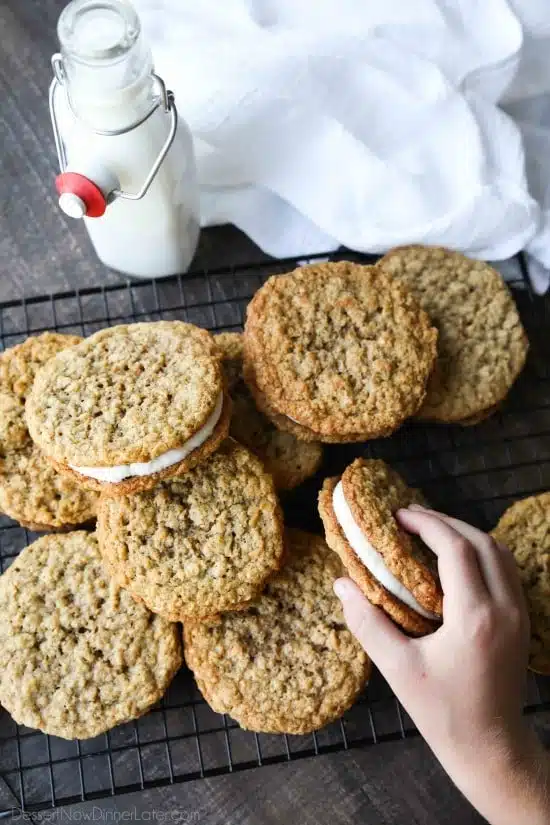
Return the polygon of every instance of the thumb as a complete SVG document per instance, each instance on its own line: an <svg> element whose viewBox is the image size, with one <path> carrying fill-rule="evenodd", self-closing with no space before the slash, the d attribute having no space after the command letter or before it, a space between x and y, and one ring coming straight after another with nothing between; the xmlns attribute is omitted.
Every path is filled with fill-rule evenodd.
<svg viewBox="0 0 550 825"><path fill-rule="evenodd" d="M371 604L352 580L348 578L340 578L333 583L334 591L342 603L344 616L349 629L376 665L383 675L387 675L403 662L404 657L408 651L409 638L404 635L381 609Z"/></svg>

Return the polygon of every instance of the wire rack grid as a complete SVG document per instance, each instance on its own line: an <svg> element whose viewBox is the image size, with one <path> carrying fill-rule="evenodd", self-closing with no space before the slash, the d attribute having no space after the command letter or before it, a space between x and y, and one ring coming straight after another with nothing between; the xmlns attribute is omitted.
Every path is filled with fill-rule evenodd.
<svg viewBox="0 0 550 825"><path fill-rule="evenodd" d="M0 817L17 810L33 811L272 764L365 745L404 739L418 732L381 677L375 673L365 693L343 719L310 736L259 735L241 730L232 719L214 713L203 700L188 671L182 670L159 705L142 718L92 740L69 742L16 725L6 712L0 710ZM390 438L359 445L328 446L319 475L283 499L287 523L320 532L315 499L323 476L339 473L357 455L385 458L439 508L489 529L512 500L550 488L550 388L548 327L550 299L534 297L529 288L524 259L519 256L517 278L511 285L532 345L528 365L503 408L486 423L468 428L408 425ZM297 260L200 272L154 281L128 281L118 285L64 292L0 303L0 350L48 329L86 336L108 325L143 320L176 319L190 321L215 331L241 329L248 299L268 277L303 262ZM2 572L35 535L0 515L0 561ZM550 680L531 676L525 711L542 719L550 707ZM344 252L336 257L370 262L372 258Z"/></svg>

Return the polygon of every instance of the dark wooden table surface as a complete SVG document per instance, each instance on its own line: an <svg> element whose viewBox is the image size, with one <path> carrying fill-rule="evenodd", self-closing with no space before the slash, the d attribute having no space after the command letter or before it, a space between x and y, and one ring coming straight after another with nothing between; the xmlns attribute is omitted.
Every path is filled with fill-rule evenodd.
<svg viewBox="0 0 550 825"><path fill-rule="evenodd" d="M279 823L313 823L381 825L473 825L482 821L450 783L428 749L419 739L311 759L297 764L268 767L233 776L213 779L77 806L77 817L87 811L97 820L108 820L113 811L127 811L132 818L157 819L165 813L168 821L232 825ZM49 57L55 49L55 25L63 0L1 0L0 17L0 300L45 292L58 288L117 282L119 275L105 270L94 257L82 225L67 218L56 207L53 179L57 171L47 106L47 89L50 76ZM201 262L217 265L262 259L262 253L240 234L228 227L206 232L201 242Z"/></svg>

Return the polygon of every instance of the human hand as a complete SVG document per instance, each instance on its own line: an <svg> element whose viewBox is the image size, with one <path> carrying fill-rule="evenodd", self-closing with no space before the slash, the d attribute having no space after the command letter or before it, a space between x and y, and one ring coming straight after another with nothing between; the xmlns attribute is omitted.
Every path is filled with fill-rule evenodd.
<svg viewBox="0 0 550 825"><path fill-rule="evenodd" d="M416 505L396 514L404 529L419 535L438 557L438 568L444 594L442 626L431 635L419 639L407 638L380 609L370 604L350 579L342 579L335 583L335 591L342 600L346 622L385 677L428 743L451 777L475 806L495 823L538 823L538 809L527 821L512 802L502 807L501 783L516 787L519 774L530 788L541 754L522 718L522 709L529 640L529 624L523 593L512 554L486 534L470 525ZM548 822L550 811L546 803L539 822ZM525 806L524 791L517 789Z"/></svg>

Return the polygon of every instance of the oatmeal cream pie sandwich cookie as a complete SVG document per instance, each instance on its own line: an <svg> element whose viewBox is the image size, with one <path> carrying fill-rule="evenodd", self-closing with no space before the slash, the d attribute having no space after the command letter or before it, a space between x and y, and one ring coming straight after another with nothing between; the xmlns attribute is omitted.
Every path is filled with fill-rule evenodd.
<svg viewBox="0 0 550 825"><path fill-rule="evenodd" d="M17 723L67 739L94 737L116 725L141 716L162 697L182 662L180 628L152 614L109 579L104 569L95 537L91 532L77 532L44 536L23 550L0 579L0 644L2 652L2 667L0 671L0 702Z"/></svg>
<svg viewBox="0 0 550 825"><path fill-rule="evenodd" d="M390 434L418 410L424 399L427 382L435 360L437 333L414 297L403 285L380 269L343 261L305 266L287 274L271 277L257 292L248 306L245 330L245 378L260 408L285 417L296 436L319 441L360 441Z"/></svg>
<svg viewBox="0 0 550 825"><path fill-rule="evenodd" d="M57 472L31 439L25 421L25 401L32 387L36 372L56 354L83 341L76 336L48 332L27 338L24 342L8 349L0 355L0 511L29 529L46 532L71 529L95 520L98 495L93 492L82 489L69 478Z"/></svg>
<svg viewBox="0 0 550 825"><path fill-rule="evenodd" d="M471 259L457 252L437 247L407 246L392 250L377 263L378 267L404 284L415 296L439 331L437 363L428 386L427 396L416 416L421 419L465 425L476 424L493 414L505 398L524 366L529 346L512 294L498 272L486 263Z"/></svg>
<svg viewBox="0 0 550 825"><path fill-rule="evenodd" d="M276 487L280 490L293 489L315 474L321 464L323 456L322 446L317 442L308 443L281 429L259 410L253 397L243 378L243 334L229 332L216 335L215 341L222 354L222 363L228 381L233 407L230 435L254 452L262 461L266 469L273 477Z"/></svg>
<svg viewBox="0 0 550 825"><path fill-rule="evenodd" d="M258 732L303 734L316 730L337 719L350 707L366 685L370 672L370 660L346 626L341 605L333 591L333 583L343 572L341 562L320 537L297 530L287 530L288 557L283 568L270 579L263 594L246 610L225 613L214 623L187 622L184 626L184 656L205 699L216 712L229 714L244 728Z"/></svg>
<svg viewBox="0 0 550 825"><path fill-rule="evenodd" d="M227 435L230 416L230 402L225 390L219 354L212 337L207 331L186 323L161 321L119 326L101 330L70 350L58 354L39 371L26 405L26 419L31 436L55 467L85 487L117 495L152 488L163 479L186 472L209 456Z"/></svg>
<svg viewBox="0 0 550 825"><path fill-rule="evenodd" d="M98 516L98 534L102 555L113 578L153 611L172 621L202 620L224 611L240 608L260 593L268 577L281 566L283 553L282 516L271 478L258 458L231 439L227 439L216 453L182 476L162 481L155 489L125 496L101 497Z"/></svg>
<svg viewBox="0 0 550 825"><path fill-rule="evenodd" d="M319 495L319 510L325 529L327 543L340 557L349 575L372 603L380 607L398 624L412 634L421 635L434 631L442 617L442 593L437 572L437 560L432 551L417 537L409 534L401 528L395 518L396 510L423 501L420 493L408 487L400 476L381 460L357 459L344 472L340 478L327 478Z"/></svg>

